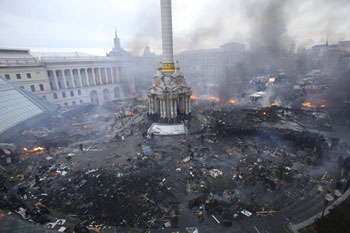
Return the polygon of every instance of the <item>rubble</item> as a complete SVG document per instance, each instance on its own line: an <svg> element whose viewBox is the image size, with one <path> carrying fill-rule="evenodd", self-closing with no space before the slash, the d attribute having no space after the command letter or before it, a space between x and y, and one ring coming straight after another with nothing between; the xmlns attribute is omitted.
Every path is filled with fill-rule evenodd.
<svg viewBox="0 0 350 233"><path fill-rule="evenodd" d="M186 163L190 161L192 159L190 158L192 157L188 156L182 160L184 164L185 163Z"/></svg>
<svg viewBox="0 0 350 233"><path fill-rule="evenodd" d="M187 230L186 231L189 233L199 233L198 228L196 227L189 227L185 229Z"/></svg>
<svg viewBox="0 0 350 233"><path fill-rule="evenodd" d="M246 216L249 217L253 214L247 210L242 210L241 213Z"/></svg>
<svg viewBox="0 0 350 233"><path fill-rule="evenodd" d="M216 178L223 175L223 172L217 169L211 169L209 172L210 176L214 178Z"/></svg>
<svg viewBox="0 0 350 233"><path fill-rule="evenodd" d="M134 228L147 229L180 228L184 217L179 213L184 207L197 219L196 228L188 228L188 232L198 232L198 227L208 223L227 227L231 227L234 222L252 219L256 216L268 218L291 206L295 200L306 197L310 193L324 193L332 189L331 195L334 200L344 192L350 169L350 159L344 158L339 163L345 180L339 183L335 190L333 187L337 180L332 166L327 167L322 164L336 147L337 141L331 128L325 125L329 124L327 113L287 109L280 107L274 107L267 109L236 109L205 112L205 120L197 120L194 114L189 127L190 134L167 137L146 137L148 128L152 124L143 113L129 105L128 110L108 109L92 109L58 114L55 124L47 127L47 134L35 135L36 128L22 135L23 141L11 149L11 163L7 163L7 155L3 157L0 182L3 187L0 191L0 207L16 212L21 218L48 226L61 231L74 228L76 232L83 232L89 229L97 232L109 227L130 229ZM57 224L58 219L66 219L62 225ZM44 150L33 150L39 147ZM63 126L65 133L61 132Z"/></svg>

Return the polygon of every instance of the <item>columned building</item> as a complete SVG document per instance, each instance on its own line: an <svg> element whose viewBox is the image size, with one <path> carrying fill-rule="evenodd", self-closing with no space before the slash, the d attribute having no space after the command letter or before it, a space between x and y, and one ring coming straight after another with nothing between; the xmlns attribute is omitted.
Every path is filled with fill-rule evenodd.
<svg viewBox="0 0 350 233"><path fill-rule="evenodd" d="M44 60L46 65L47 73L54 100L60 104L66 105L66 100L71 100L73 105L80 103L103 104L114 100L118 100L130 98L135 98L135 92L132 76L128 70L128 63L120 60L119 62L112 58L95 59L93 60L86 58L75 62L53 61Z"/></svg>
<svg viewBox="0 0 350 233"><path fill-rule="evenodd" d="M184 114L186 115L191 113L191 98L192 90L187 84L183 74L180 70L179 66L175 67L173 57L172 19L171 0L161 0L161 14L162 36L163 54L162 63L162 67L158 69L157 73L153 79L153 85L148 89L149 105L149 114L156 115L162 118L174 119L179 114Z"/></svg>
<svg viewBox="0 0 350 233"><path fill-rule="evenodd" d="M0 75L8 81L22 88L32 92L47 100L60 106L69 106L88 103L95 104L104 104L116 100L122 100L136 97L133 75L130 71L130 59L119 57L45 57L39 59L32 57L28 50L8 49L0 49Z"/></svg>

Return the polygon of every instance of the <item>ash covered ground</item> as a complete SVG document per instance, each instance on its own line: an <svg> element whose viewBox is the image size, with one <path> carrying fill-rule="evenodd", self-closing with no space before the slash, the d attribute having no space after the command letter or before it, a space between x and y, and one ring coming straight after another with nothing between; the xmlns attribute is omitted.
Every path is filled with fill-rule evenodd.
<svg viewBox="0 0 350 233"><path fill-rule="evenodd" d="M1 197L0 208L36 224L55 229L64 227L66 232L142 232L193 232L197 227L200 232L257 232L288 232L287 223L299 223L324 209L324 198L327 193L336 201L348 188L350 162L347 156L349 149L347 144L338 140L333 129L332 123L326 111L311 109L304 110L279 107L256 108L224 107L198 100L192 116L184 121L188 130L188 135L164 137L145 135L152 122L147 116L147 105L143 102L130 102L107 106L88 106L58 113L35 127L24 130L13 144L2 144L1 171ZM63 223L56 219L64 219Z"/></svg>

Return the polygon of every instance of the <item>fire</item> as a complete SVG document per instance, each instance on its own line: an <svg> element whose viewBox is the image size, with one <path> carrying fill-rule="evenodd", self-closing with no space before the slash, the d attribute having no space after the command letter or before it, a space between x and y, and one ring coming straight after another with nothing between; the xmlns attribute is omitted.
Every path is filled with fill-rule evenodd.
<svg viewBox="0 0 350 233"><path fill-rule="evenodd" d="M306 102L302 103L302 106L310 108L314 108L318 107L314 104L310 102Z"/></svg>
<svg viewBox="0 0 350 233"><path fill-rule="evenodd" d="M267 115L267 113L265 112L263 112L263 115Z"/></svg>
<svg viewBox="0 0 350 233"><path fill-rule="evenodd" d="M275 77L270 77L268 82L270 83L274 83L275 81Z"/></svg>
<svg viewBox="0 0 350 233"><path fill-rule="evenodd" d="M198 96L193 95L192 94L190 98L193 99L198 99Z"/></svg>
<svg viewBox="0 0 350 233"><path fill-rule="evenodd" d="M277 106L276 103L273 102L270 106L270 107L275 106Z"/></svg>
<svg viewBox="0 0 350 233"><path fill-rule="evenodd" d="M89 125L83 125L82 128L85 129L90 129L92 127Z"/></svg>
<svg viewBox="0 0 350 233"><path fill-rule="evenodd" d="M40 152L45 150L45 148L41 147L35 147L32 149L31 150L25 147L23 149L24 152L29 152L27 153L32 152L36 153L34 152Z"/></svg>
<svg viewBox="0 0 350 233"><path fill-rule="evenodd" d="M73 116L72 115L72 119L74 120L78 117Z"/></svg>
<svg viewBox="0 0 350 233"><path fill-rule="evenodd" d="M220 98L219 97L209 96L208 98L209 100L213 100L217 102L220 102Z"/></svg>
<svg viewBox="0 0 350 233"><path fill-rule="evenodd" d="M46 149L42 147L36 147L31 150L34 152L44 151Z"/></svg>
<svg viewBox="0 0 350 233"><path fill-rule="evenodd" d="M92 117L97 118L100 116L97 114L96 114Z"/></svg>
<svg viewBox="0 0 350 233"><path fill-rule="evenodd" d="M134 113L133 112L129 112L128 115L129 116L134 116Z"/></svg>
<svg viewBox="0 0 350 233"><path fill-rule="evenodd" d="M311 101L307 101L303 103L302 102L302 106L310 108L323 108L327 107L327 100L323 99L322 100L318 100L314 101L317 103L309 102Z"/></svg>
<svg viewBox="0 0 350 233"><path fill-rule="evenodd" d="M236 104L238 103L238 99L231 99L227 101L229 102L227 103Z"/></svg>

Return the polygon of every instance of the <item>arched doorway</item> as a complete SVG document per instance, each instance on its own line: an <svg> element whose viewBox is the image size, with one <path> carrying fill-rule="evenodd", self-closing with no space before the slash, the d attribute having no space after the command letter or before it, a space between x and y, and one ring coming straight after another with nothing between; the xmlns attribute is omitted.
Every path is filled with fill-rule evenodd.
<svg viewBox="0 0 350 233"><path fill-rule="evenodd" d="M96 105L100 104L99 103L98 98L97 91L94 90L90 92L91 104Z"/></svg>
<svg viewBox="0 0 350 233"><path fill-rule="evenodd" d="M108 102L110 100L109 91L108 89L104 89L103 92L103 96L104 102Z"/></svg>
<svg viewBox="0 0 350 233"><path fill-rule="evenodd" d="M115 99L120 99L120 91L119 87L115 87L114 90L114 95Z"/></svg>

